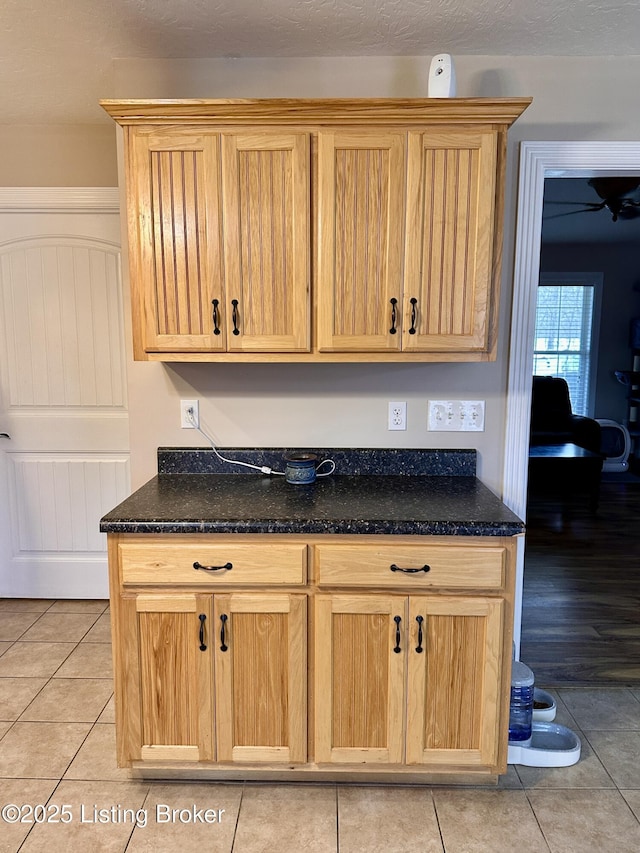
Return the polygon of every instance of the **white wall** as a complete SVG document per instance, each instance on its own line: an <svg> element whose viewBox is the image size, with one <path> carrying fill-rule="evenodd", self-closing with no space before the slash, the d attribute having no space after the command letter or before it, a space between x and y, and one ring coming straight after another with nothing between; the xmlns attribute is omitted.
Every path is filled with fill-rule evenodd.
<svg viewBox="0 0 640 853"><path fill-rule="evenodd" d="M635 108L640 77L640 57L604 58L510 57L475 57L455 57L459 96L534 96L534 103L512 128L509 147L501 321L497 363L484 364L370 365L166 365L130 362L129 384L133 486L139 485L155 473L155 453L158 445L203 445L198 433L179 429L179 399L197 397L201 402L201 419L220 445L261 446L321 445L332 446L478 447L480 476L496 493L501 491L505 404L517 172L517 144L521 139L548 140L634 139L640 137L640 116ZM271 59L171 60L115 60L112 89L104 97L270 97L425 96L427 71L431 56L423 57L366 57L275 60ZM428 433L426 429L426 400L440 398L486 399L486 431L481 434ZM399 399L408 401L408 431L387 432L386 402Z"/></svg>

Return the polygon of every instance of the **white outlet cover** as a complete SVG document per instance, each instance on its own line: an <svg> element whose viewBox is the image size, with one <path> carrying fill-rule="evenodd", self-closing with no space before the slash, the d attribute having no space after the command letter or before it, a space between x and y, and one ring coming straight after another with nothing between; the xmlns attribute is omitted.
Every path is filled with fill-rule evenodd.
<svg viewBox="0 0 640 853"><path fill-rule="evenodd" d="M191 400L180 400L181 428L186 429L193 429L199 426L199 399ZM193 411L193 420L188 416L187 411L190 407Z"/></svg>
<svg viewBox="0 0 640 853"><path fill-rule="evenodd" d="M428 402L428 420L427 427L429 431L484 431L484 419L485 401L434 400Z"/></svg>
<svg viewBox="0 0 640 853"><path fill-rule="evenodd" d="M389 402L388 407L388 430L406 430L407 426L407 406L406 402Z"/></svg>

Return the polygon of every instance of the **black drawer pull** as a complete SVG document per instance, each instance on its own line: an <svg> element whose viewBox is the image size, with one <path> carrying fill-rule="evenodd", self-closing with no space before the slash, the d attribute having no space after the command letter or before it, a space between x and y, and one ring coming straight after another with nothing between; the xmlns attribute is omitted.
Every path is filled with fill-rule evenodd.
<svg viewBox="0 0 640 853"><path fill-rule="evenodd" d="M233 327L232 334L235 336L239 335L240 333L238 326L238 304L239 304L237 299L233 299L231 303L232 305L232 319Z"/></svg>
<svg viewBox="0 0 640 853"><path fill-rule="evenodd" d="M417 568L401 568L395 564L391 564L390 569L392 572L415 573L423 572L426 573L430 571L431 567L425 564L424 566Z"/></svg>
<svg viewBox="0 0 640 853"><path fill-rule="evenodd" d="M219 327L220 326L219 303L219 299L213 299L212 302L213 309L212 310L212 318L214 327L213 332L214 335L220 335L221 331Z"/></svg>
<svg viewBox="0 0 640 853"><path fill-rule="evenodd" d="M392 307L391 316L391 327L389 330L389 334L396 334L397 332L396 323L397 325L397 304L398 300L395 298L391 298L390 303Z"/></svg>
<svg viewBox="0 0 640 853"><path fill-rule="evenodd" d="M205 566L196 561L193 564L193 568L196 570L210 571L210 572L222 570L230 570L233 568L233 564L230 562L225 563L224 565L216 566Z"/></svg>
<svg viewBox="0 0 640 853"><path fill-rule="evenodd" d="M400 642L401 638L400 631L401 617L395 615L394 620L396 624L396 633L395 637L396 645L394 649L393 648L394 653L400 653L401 651Z"/></svg>
<svg viewBox="0 0 640 853"><path fill-rule="evenodd" d="M228 619L228 617L225 613L220 616L221 625L220 640L221 641L220 650L225 653L228 649L228 647L226 643L225 632L226 623Z"/></svg>
<svg viewBox="0 0 640 853"><path fill-rule="evenodd" d="M206 618L206 614L199 614L200 626L199 633L199 637L200 645L199 647L201 651L204 651L208 648L204 641L205 637L204 636L204 629Z"/></svg>
<svg viewBox="0 0 640 853"><path fill-rule="evenodd" d="M411 310L411 326L409 330L409 334L412 335L416 334L417 305L418 300L414 297L410 298Z"/></svg>
<svg viewBox="0 0 640 853"><path fill-rule="evenodd" d="M415 650L418 653L423 653L423 648L422 644L423 642L423 631L422 626L425 618L420 615L416 617L416 621L418 624L418 644Z"/></svg>

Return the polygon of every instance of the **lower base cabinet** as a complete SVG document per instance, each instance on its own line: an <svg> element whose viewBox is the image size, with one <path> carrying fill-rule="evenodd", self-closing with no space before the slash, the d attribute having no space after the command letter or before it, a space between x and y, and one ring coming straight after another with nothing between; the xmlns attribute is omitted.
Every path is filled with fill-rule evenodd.
<svg viewBox="0 0 640 853"><path fill-rule="evenodd" d="M126 648L121 650L123 666L130 686L122 710L128 722L126 751L129 759L197 761L214 759L213 733L211 726L213 707L211 651L198 644L198 625L211 618L211 596L190 594L156 595L142 594L127 602L127 609L134 610L135 618Z"/></svg>
<svg viewBox="0 0 640 853"><path fill-rule="evenodd" d="M408 649L406 764L474 767L497 766L501 739L506 739L505 731L501 729L503 622L504 601L485 597L463 597L444 596L427 598L413 597L409 599L409 625L414 633Z"/></svg>
<svg viewBox="0 0 640 853"><path fill-rule="evenodd" d="M216 759L222 762L300 763L307 760L307 656L306 595L248 594L214 595L214 646Z"/></svg>
<svg viewBox="0 0 640 853"><path fill-rule="evenodd" d="M130 723L126 751L130 760L218 761L231 762L305 762L307 747L306 681L307 677L306 626L306 595L242 594L135 596L135 628L122 664L134 685L124 702Z"/></svg>
<svg viewBox="0 0 640 853"><path fill-rule="evenodd" d="M490 538L446 546L444 537L381 537L384 547L368 544L354 549L354 560L369 568L375 582L367 589L367 569L348 572L341 584L336 568L345 558L343 540L332 551L324 536L320 548L312 539L301 551L300 537L278 537L278 542L261 544L270 537L115 535L109 537L118 755L119 766L192 768L196 779L201 768L243 772L245 778L260 778L261 771L291 773L322 770L337 774L377 771L494 774L506 771L508 704L515 540ZM224 557L205 567L194 557L200 546L219 549ZM400 547L404 564L423 568L400 570L392 558ZM175 564L179 579L173 587L169 580ZM476 576L468 560L476 556L478 568ZM189 564L180 565L182 550L188 554ZM265 561L256 584L256 566ZM268 562L274 560L271 586Z"/></svg>
<svg viewBox="0 0 640 853"><path fill-rule="evenodd" d="M445 596L422 597L330 595L316 598L316 648L324 649L316 664L316 761L340 763L424 764L473 767L495 765L498 759L501 688L499 675L502 643L502 601L486 598Z"/></svg>
<svg viewBox="0 0 640 853"><path fill-rule="evenodd" d="M316 706L315 729L315 756L317 761L341 764L373 763L402 764L404 751L404 730L403 715L406 704L406 599L387 595L321 595L316 598L316 627L315 648L323 650L315 662L315 686Z"/></svg>

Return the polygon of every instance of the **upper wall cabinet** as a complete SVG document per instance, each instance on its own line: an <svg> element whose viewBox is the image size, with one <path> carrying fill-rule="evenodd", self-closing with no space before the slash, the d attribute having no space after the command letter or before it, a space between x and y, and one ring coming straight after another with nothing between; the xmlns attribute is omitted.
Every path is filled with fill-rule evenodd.
<svg viewBox="0 0 640 853"><path fill-rule="evenodd" d="M309 273L309 134L265 131L220 134L206 127L135 128L130 132L130 167L128 177L128 210L130 265L135 312L140 312L137 325L143 353L308 351L310 346Z"/></svg>
<svg viewBox="0 0 640 853"><path fill-rule="evenodd" d="M497 135L491 128L443 129L416 131L318 132L318 205L319 239L317 272L318 346L321 351L376 352L487 352L490 347L490 313L496 192Z"/></svg>
<svg viewBox="0 0 640 853"><path fill-rule="evenodd" d="M495 358L507 128L529 104L531 99L103 101L102 105L124 129L125 177L135 359L181 361L486 361Z"/></svg>

